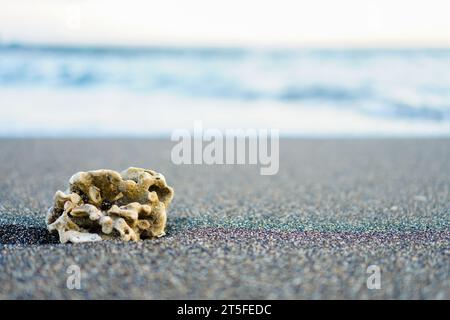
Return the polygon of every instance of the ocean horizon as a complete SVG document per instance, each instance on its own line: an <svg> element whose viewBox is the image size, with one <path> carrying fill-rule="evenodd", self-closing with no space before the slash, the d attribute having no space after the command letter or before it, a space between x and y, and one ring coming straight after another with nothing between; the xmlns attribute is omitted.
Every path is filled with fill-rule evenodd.
<svg viewBox="0 0 450 320"><path fill-rule="evenodd" d="M450 136L450 49L311 49L176 47L90 47L10 44L0 46L0 137L43 137L166 136L176 129L192 129L195 121L201 121L205 127L224 129L230 128L279 129L282 136L351 136Z"/></svg>

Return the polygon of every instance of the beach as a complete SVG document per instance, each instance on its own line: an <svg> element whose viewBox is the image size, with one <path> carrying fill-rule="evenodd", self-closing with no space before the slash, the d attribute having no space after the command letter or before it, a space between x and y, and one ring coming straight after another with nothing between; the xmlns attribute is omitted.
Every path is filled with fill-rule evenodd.
<svg viewBox="0 0 450 320"><path fill-rule="evenodd" d="M261 176L258 166L244 165L173 165L169 153L174 143L163 139L86 139L0 139L0 299L332 299L450 299L449 229L450 219L450 140L437 138L379 139L372 138L344 139L281 139L280 144L280 163L278 175ZM45 224L45 215L56 191L66 189L70 176L76 172L105 168L120 171L131 166L150 168L164 174L168 183L175 189L175 197L168 211L168 228L166 237L135 243L112 241L72 245L59 243L57 236L48 234ZM381 271L381 289L367 289L367 267L377 265ZM78 265L81 273L81 289L67 289L68 267Z"/></svg>

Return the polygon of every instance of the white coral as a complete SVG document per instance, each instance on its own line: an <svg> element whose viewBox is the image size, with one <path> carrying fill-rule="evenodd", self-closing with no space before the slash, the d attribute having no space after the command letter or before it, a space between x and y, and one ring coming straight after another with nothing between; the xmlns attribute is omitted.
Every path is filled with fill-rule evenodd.
<svg viewBox="0 0 450 320"><path fill-rule="evenodd" d="M57 191L54 198L54 204L49 210L47 217L47 224L49 232L58 232L61 243L72 242L72 243L98 241L104 239L118 238L124 241L137 241L144 238L160 237L165 235L166 219L166 211L173 197L173 189L168 186L163 175L151 170L131 167L121 173L111 170L100 170L85 172L80 172L72 176L69 181L69 190L65 193L61 191Z"/></svg>

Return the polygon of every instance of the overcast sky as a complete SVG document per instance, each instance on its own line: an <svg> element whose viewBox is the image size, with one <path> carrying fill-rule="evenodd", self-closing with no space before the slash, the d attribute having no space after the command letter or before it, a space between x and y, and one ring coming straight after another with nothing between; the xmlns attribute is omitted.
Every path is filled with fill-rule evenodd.
<svg viewBox="0 0 450 320"><path fill-rule="evenodd" d="M450 0L282 0L225 0L221 1L209 0L57 0L0 0L0 42L27 42L107 45L177 45L238 46L242 45L283 46L313 46L336 47L346 46L393 47L450 47Z"/></svg>

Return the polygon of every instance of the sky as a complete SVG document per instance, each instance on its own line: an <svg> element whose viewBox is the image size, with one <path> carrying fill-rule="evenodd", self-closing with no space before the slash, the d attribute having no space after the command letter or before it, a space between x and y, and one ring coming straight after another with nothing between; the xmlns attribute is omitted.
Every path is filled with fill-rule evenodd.
<svg viewBox="0 0 450 320"><path fill-rule="evenodd" d="M159 45L230 46L357 47L450 47L450 1L446 0L308 0L226 0L222 1L206 0L167 0L161 1L141 0L0 0L0 42L7 43L15 42L24 43L151 46Z"/></svg>

